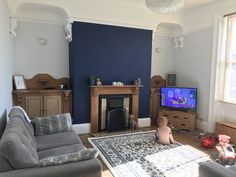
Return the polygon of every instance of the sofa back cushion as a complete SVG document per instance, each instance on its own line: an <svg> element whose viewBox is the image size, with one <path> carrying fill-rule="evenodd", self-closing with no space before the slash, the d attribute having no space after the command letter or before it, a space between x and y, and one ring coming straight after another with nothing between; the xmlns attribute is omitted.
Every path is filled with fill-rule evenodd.
<svg viewBox="0 0 236 177"><path fill-rule="evenodd" d="M24 126L28 131L31 136L32 139L35 143L36 145L36 141L34 135L34 129L32 123L31 125L31 121L29 121L29 118L25 111L23 110L24 109L18 106L14 106L16 107L13 107L9 114L9 119L11 119L17 117L21 118L24 124Z"/></svg>
<svg viewBox="0 0 236 177"><path fill-rule="evenodd" d="M26 128L24 120L20 117L18 116L14 116L16 117L10 117L9 121L8 122L4 133L0 142L0 153L10 164L13 169L17 169L26 168L32 167L38 165L38 157L36 149L36 144L34 139L32 139L32 136L29 130Z"/></svg>
<svg viewBox="0 0 236 177"><path fill-rule="evenodd" d="M40 136L45 135L58 133L63 132L71 131L72 129L72 122L71 117L69 113L65 113L65 114L56 115L54 116L42 117L38 117L34 118L35 134L36 136Z"/></svg>

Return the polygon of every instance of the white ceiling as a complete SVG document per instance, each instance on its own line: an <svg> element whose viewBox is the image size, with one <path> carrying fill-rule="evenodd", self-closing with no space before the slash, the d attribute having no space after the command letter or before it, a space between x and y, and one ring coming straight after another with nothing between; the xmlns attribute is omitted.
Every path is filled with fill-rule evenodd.
<svg viewBox="0 0 236 177"><path fill-rule="evenodd" d="M220 0L184 0L185 4L184 9L186 9L195 7L203 5L211 2L218 1ZM128 0L129 1L131 1L139 3L145 4L145 0ZM123 1L127 1L127 0L120 0Z"/></svg>
<svg viewBox="0 0 236 177"><path fill-rule="evenodd" d="M214 1L218 1L216 0L184 0L185 2L185 8L190 8L200 6Z"/></svg>
<svg viewBox="0 0 236 177"><path fill-rule="evenodd" d="M155 29L158 23L166 23L177 24L181 26L183 25L183 14L192 8L207 5L205 4L210 3L219 2L223 0L185 0L185 7L181 10L176 13L172 14L157 15L149 10L145 5L145 0L101 0L97 1L93 0L45 0L7 0L11 11L10 14L14 15L19 19L32 21L36 20L41 21L46 21L50 23L56 23L63 24L67 23L68 19L72 21L82 21L96 23L116 25L124 25L130 27L149 29ZM64 18L60 18L62 14ZM224 1L230 1L228 0L224 0ZM232 1L236 1L236 0L230 0Z"/></svg>

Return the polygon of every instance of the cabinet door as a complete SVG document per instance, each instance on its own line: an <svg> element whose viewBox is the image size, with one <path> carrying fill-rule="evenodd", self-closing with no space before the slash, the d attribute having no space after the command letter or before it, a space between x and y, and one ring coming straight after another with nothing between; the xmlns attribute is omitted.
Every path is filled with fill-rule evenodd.
<svg viewBox="0 0 236 177"><path fill-rule="evenodd" d="M25 97L26 101L26 112L28 113L29 117L33 118L34 117L39 117L43 116L43 97L41 96L27 96Z"/></svg>
<svg viewBox="0 0 236 177"><path fill-rule="evenodd" d="M44 116L50 116L60 114L62 114L62 97L59 95L55 95L51 96L44 96Z"/></svg>

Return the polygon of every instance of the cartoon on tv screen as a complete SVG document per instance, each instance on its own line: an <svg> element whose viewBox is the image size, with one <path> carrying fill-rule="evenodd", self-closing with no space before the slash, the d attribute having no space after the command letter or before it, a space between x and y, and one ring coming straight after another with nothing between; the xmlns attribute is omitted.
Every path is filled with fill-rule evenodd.
<svg viewBox="0 0 236 177"><path fill-rule="evenodd" d="M161 106L171 107L176 108L196 109L196 101L197 89L195 88L161 88Z"/></svg>

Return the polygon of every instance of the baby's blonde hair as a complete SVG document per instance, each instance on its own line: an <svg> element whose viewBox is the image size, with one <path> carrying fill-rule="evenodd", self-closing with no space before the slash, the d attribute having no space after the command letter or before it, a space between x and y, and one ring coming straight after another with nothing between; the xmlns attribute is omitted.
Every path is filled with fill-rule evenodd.
<svg viewBox="0 0 236 177"><path fill-rule="evenodd" d="M168 123L168 121L167 117L163 116L159 116L158 123L158 127L161 127Z"/></svg>

